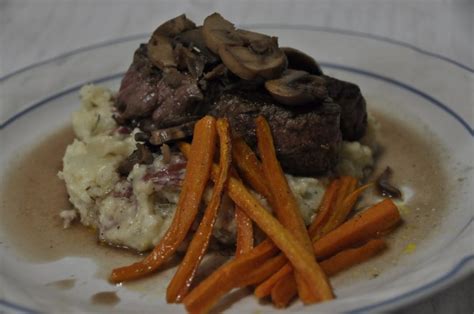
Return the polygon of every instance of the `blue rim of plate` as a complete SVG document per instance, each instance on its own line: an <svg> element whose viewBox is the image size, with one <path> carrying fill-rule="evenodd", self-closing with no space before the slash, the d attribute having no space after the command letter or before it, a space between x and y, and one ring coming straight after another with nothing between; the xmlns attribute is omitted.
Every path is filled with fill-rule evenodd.
<svg viewBox="0 0 474 314"><path fill-rule="evenodd" d="M353 73L365 76L391 84L416 95L431 103L451 116L466 129L471 136L474 136L473 128L464 119L445 104L426 93L400 81L372 72L343 65L333 63L321 62L322 68L330 68ZM294 30L305 30L326 32L366 38L390 43L396 45L412 49L420 53L452 64L460 68L468 71L474 73L474 69L446 57L426 51L406 43L375 35L345 30L304 25L251 24L244 27L253 28L276 28ZM452 269L436 279L416 288L389 299L351 310L349 313L358 313L368 311L398 302L430 289L434 288L440 285L457 274L470 262L474 260L474 255L471 254L463 257ZM33 68L86 51L92 50L111 45L142 38L146 38L149 34L137 34L87 46L68 52L47 60L30 65L8 74L0 78L0 82ZM99 83L120 78L124 73L122 72L79 84L48 97L31 105L24 110L8 118L4 123L0 124L0 130L2 130L16 120L30 112L56 99L78 90L83 85L89 83ZM0 306L6 307L18 311L28 313L39 313L36 311L25 307L5 300L0 300ZM454 238L460 237L473 221L473 216Z"/></svg>

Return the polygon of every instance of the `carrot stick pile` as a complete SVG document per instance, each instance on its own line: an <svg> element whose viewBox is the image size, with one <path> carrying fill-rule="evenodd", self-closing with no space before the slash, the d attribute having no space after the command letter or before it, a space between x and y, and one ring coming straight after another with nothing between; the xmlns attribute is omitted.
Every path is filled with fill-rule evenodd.
<svg viewBox="0 0 474 314"><path fill-rule="evenodd" d="M337 178L330 182L313 221L307 228L304 223L295 197L289 186L284 173L277 159L270 127L263 116L256 119L259 159L253 150L240 138L233 138L228 121L207 116L196 123L192 143L178 142L178 148L188 160L185 177L173 221L165 235L148 256L134 264L114 269L110 276L110 281L116 283L137 279L157 271L176 251L183 242L196 219L206 186L212 186L212 195L188 247L185 255L167 289L166 299L170 303L183 303L189 313L206 313L227 293L233 289L249 286L255 287L254 294L257 298L270 297L275 307L286 307L296 295L306 304L330 300L335 297L328 278L346 269L369 259L386 249L386 242L379 237L394 229L401 221L397 206L388 198L349 219L359 197L371 184L358 187L358 180L349 176ZM195 275L206 253L224 193L234 202L236 229L236 246L235 257L218 268L199 283L194 282ZM254 224L268 237L259 244L255 244ZM262 196L271 207L275 216L264 207L250 188Z"/></svg>

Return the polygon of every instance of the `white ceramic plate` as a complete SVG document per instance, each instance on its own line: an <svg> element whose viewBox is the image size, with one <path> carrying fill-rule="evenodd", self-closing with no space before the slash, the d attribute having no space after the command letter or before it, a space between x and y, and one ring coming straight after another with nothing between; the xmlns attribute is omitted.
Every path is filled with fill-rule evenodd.
<svg viewBox="0 0 474 314"><path fill-rule="evenodd" d="M435 229L419 240L416 251L408 255L399 250L399 261L371 280L346 280L341 285L334 281L338 300L306 308L297 302L290 311L353 312L381 311L395 308L431 294L472 272L474 268L472 191L473 187L473 129L472 90L473 70L454 61L405 44L363 34L300 26L264 25L253 25L248 27L279 36L281 46L292 46L315 56L328 74L357 83L361 88L370 106L378 112L409 125L415 134L430 137L439 147L440 171L449 174L444 178L446 201L442 207L443 215ZM67 124L71 113L79 107L78 90L83 84L92 82L116 89L138 43L145 41L148 35L137 35L86 47L29 67L0 78L1 97L0 126L2 150L0 168L2 179L15 160L27 152L31 145ZM22 255L15 246L4 226L0 222L1 289L0 310L26 312L134 311L151 312L185 311L182 306L168 306L165 302L162 290L142 291L112 286L101 276L96 276L97 266L94 258L73 256L49 262L33 262ZM246 297L230 306L228 312L272 311L272 306L259 304L253 297ZM112 308L91 304L90 296L99 291L116 291L121 301ZM46 284L72 276L80 282L68 290ZM163 288L169 276L165 273L156 285ZM413 170L413 176L422 175ZM427 153L426 159L435 158Z"/></svg>

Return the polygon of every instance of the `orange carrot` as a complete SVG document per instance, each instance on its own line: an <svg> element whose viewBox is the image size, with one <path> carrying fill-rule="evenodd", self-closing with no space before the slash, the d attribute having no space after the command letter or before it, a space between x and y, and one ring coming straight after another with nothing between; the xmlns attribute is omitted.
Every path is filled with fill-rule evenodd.
<svg viewBox="0 0 474 314"><path fill-rule="evenodd" d="M317 230L321 228L321 226L330 218L331 214L334 209L334 205L335 199L340 186L340 180L334 179L330 184L326 190L320 205L316 216L312 222L309 228L309 233L311 237L315 236Z"/></svg>
<svg viewBox="0 0 474 314"><path fill-rule="evenodd" d="M186 296L183 301L188 311L192 313L205 313L224 295L231 290L244 284L253 270L259 265L275 254L278 250L271 241L265 240L251 251L225 264L220 267L205 279Z"/></svg>
<svg viewBox="0 0 474 314"><path fill-rule="evenodd" d="M241 281L239 287L257 284L263 281L269 277L285 265L288 261L282 253L278 255L270 258L257 268L252 271L247 277L246 279Z"/></svg>
<svg viewBox="0 0 474 314"><path fill-rule="evenodd" d="M248 182L253 189L264 197L270 202L271 197L271 193L267 184L264 174L262 166L260 162L257 157L253 151L241 137L233 138L233 160L235 163L240 174L246 182Z"/></svg>
<svg viewBox="0 0 474 314"><path fill-rule="evenodd" d="M325 273L330 277L335 275L340 272L365 261L380 253L380 252L386 248L386 244L384 240L380 239L373 239L360 247L345 250L320 263L321 266ZM271 288L271 295L273 303L279 308L286 307L296 294L297 290L295 281L290 272Z"/></svg>
<svg viewBox="0 0 474 314"><path fill-rule="evenodd" d="M367 184L362 186L346 195L340 204L335 210L333 214L327 222L321 229L319 236L327 233L335 229L344 222L349 214L352 210L361 193L373 184ZM348 192L353 188L349 187L346 192Z"/></svg>
<svg viewBox="0 0 474 314"><path fill-rule="evenodd" d="M400 214L394 202L390 199L385 199L374 205L343 224L339 227L313 243L313 247L317 258L321 259L329 257L337 253L346 248L378 236L380 233L392 228L401 222Z"/></svg>
<svg viewBox="0 0 474 314"><path fill-rule="evenodd" d="M344 176L340 178L341 184L340 188L337 194L337 196L335 202L335 208L336 210L340 208L341 207L344 200L348 194L350 194L357 183L357 181L355 178L348 176Z"/></svg>
<svg viewBox="0 0 474 314"><path fill-rule="evenodd" d="M167 288L167 302L171 303L180 302L188 292L197 269L203 258L207 249L217 215L218 209L220 206L223 192L229 176L229 171L232 158L231 155L231 135L228 121L225 119L217 119L217 132L219 136L220 147L219 162L219 174L214 186L211 199L205 211L201 222L188 248L185 256L178 269Z"/></svg>
<svg viewBox="0 0 474 314"><path fill-rule="evenodd" d="M282 308L286 307L295 296L297 291L297 287L295 279L291 272L283 276L272 288L270 293L273 304L278 308Z"/></svg>
<svg viewBox="0 0 474 314"><path fill-rule="evenodd" d="M137 279L142 277L155 271L173 254L184 239L196 216L202 196L204 190L207 184L213 162L216 143L216 121L214 117L206 116L196 123L194 133L190 156L186 169L186 173L183 185L183 189L186 193L180 193L180 197L178 203L175 216L173 219L172 224L163 238L149 255L143 260L128 266L117 268L113 270L110 277L110 281L115 283Z"/></svg>
<svg viewBox="0 0 474 314"><path fill-rule="evenodd" d="M270 128L263 115L256 118L256 131L258 142L258 146L262 162L263 170L269 186L274 204L273 208L279 221L289 230L293 233L310 255L314 258L311 239L308 234L296 199L289 186L282 168L277 159ZM319 296L316 294L311 294L310 289L304 279L299 272L295 273L300 297L304 303L313 303L318 301ZM328 287L330 286L324 273L320 272L320 282ZM320 270L319 265L316 269Z"/></svg>
<svg viewBox="0 0 474 314"><path fill-rule="evenodd" d="M382 239L373 239L360 247L349 249L344 250L328 259L321 262L321 266L325 272L328 276L332 276L346 269L363 262L378 254L387 247L386 242Z"/></svg>
<svg viewBox="0 0 474 314"><path fill-rule="evenodd" d="M376 237L387 230L392 230L400 221L400 216L396 206L389 198L369 208L357 216L349 220L333 231L313 242L313 248L317 259L322 259L333 255L348 247L355 245L355 244L365 242L372 238ZM292 268L290 264L286 265L258 286L256 292L258 289L258 297L264 297L269 295L274 285L287 274L292 272Z"/></svg>
<svg viewBox="0 0 474 314"><path fill-rule="evenodd" d="M259 298L262 298L266 296L270 295L271 292L274 286L284 278L290 277L294 279L291 265L288 263L284 263L286 264L282 267L271 276L257 286L254 292L254 295ZM283 257L283 255L279 255L278 257Z"/></svg>
<svg viewBox="0 0 474 314"><path fill-rule="evenodd" d="M253 227L251 219L246 215L244 211L237 206L235 206L235 216L236 228L237 232L236 233L236 251L235 256L237 257L252 250L254 244L253 231Z"/></svg>
<svg viewBox="0 0 474 314"><path fill-rule="evenodd" d="M292 234L279 223L254 197L240 181L234 177L230 177L228 183L227 191L230 197L237 205L243 209L246 213L268 236L279 249L284 252L287 257L297 271L303 274L305 279L313 294L317 294L321 300L326 300L334 298L331 288L326 281L322 281L320 275L322 272L312 255L308 253ZM194 294L194 289L183 301L190 312L200 312L209 309L212 304L217 301L217 298L210 298L206 301L199 298L199 294ZM213 165L211 173L211 178L215 180L218 173L218 167ZM235 272L234 276L240 277L243 275ZM186 147L186 144L180 144L180 148ZM183 154L186 149L182 149ZM219 285L223 284L219 280ZM232 283L231 279L228 284ZM237 262L240 258L235 260ZM207 279L202 282L206 282Z"/></svg>
<svg viewBox="0 0 474 314"><path fill-rule="evenodd" d="M333 180L326 191L317 215L310 227L308 233L315 238L319 238L339 225L343 221L338 219L340 217L345 219L347 214L351 209L357 198L352 197L353 202L347 202L345 207L343 206L346 195L353 190L357 181L356 179L348 176L346 176L339 179ZM254 295L260 298L264 297L270 294L275 284L276 284L284 278L291 278L292 277L287 275L292 272L292 268L290 264L287 264L264 282L259 285L255 290ZM286 285L282 282L280 285L280 290ZM364 189L360 189L359 193L354 195L360 195ZM336 204L340 204L338 209ZM273 292L277 294L279 292Z"/></svg>

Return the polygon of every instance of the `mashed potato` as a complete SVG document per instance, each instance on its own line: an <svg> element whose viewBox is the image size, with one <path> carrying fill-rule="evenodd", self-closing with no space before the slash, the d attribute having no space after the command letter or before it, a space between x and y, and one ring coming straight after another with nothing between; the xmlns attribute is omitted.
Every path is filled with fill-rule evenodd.
<svg viewBox="0 0 474 314"><path fill-rule="evenodd" d="M154 160L151 165L135 165L127 178L121 177L117 170L120 163L135 150L134 132L124 132L117 125L112 117L113 95L106 89L88 84L80 90L81 107L73 116L73 126L76 138L67 148L63 160L63 169L58 175L65 182L71 203L74 207L73 211L68 210L60 214L67 222L79 215L82 224L98 229L100 240L114 245L127 247L142 251L149 249L159 242L171 223L178 199L181 182L184 177L185 167L184 157L178 153L173 153L170 162L164 163L161 155L153 154ZM360 142L344 142L342 146L341 158L335 170L340 174L352 175L361 179L373 165L372 147L375 131L370 131L363 146ZM316 208L320 202L325 189L322 179L287 176L288 182L297 199L305 222L309 224ZM233 207L231 201L225 201L222 206L213 234L224 243L233 242L235 235L235 226L233 222Z"/></svg>

